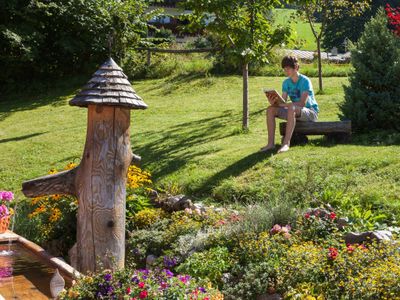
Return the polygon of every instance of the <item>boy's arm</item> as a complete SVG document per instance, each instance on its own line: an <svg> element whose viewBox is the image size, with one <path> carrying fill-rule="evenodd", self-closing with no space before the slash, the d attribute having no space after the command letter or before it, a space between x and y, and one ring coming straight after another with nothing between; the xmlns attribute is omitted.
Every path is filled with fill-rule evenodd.
<svg viewBox="0 0 400 300"><path fill-rule="evenodd" d="M301 107L305 107L306 101L308 97L308 92L306 91L304 92L303 92L301 96L300 101L296 102L292 102L281 104L278 106L287 107L293 105ZM287 100L287 93L283 93L282 96L282 97L286 102Z"/></svg>
<svg viewBox="0 0 400 300"><path fill-rule="evenodd" d="M298 105L296 106L305 107L307 98L308 98L309 94L309 92L307 91L303 91L305 92L302 92L301 96L300 101L296 103Z"/></svg>

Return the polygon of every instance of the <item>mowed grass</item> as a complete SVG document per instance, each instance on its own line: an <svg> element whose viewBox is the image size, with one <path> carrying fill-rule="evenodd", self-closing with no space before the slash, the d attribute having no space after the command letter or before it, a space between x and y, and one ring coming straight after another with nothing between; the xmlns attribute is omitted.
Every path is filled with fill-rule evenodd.
<svg viewBox="0 0 400 300"><path fill-rule="evenodd" d="M259 148L266 144L265 110L267 103L261 91L263 87L281 89L282 77L250 77L250 132L241 131L242 101L242 79L238 76L215 77L177 76L164 79L133 81L134 88L149 106L147 110L132 110L131 131L132 151L142 157L142 166L152 172L156 184L172 191L188 193L195 198L226 202L271 201L289 200L299 205L317 200L329 202L341 201L345 197L380 206L396 211L399 207L400 151L397 137L379 134L355 136L352 143L344 145L331 144L316 135L308 145L294 146L286 154L258 153ZM52 168L61 169L70 161L79 162L84 146L86 131L86 109L69 106L67 102L84 83L85 79L76 79L37 96L12 95L2 102L0 113L0 189L17 191L17 198L24 198L20 191L22 181L44 175ZM325 79L325 94L316 96L321 108L320 120L338 120L338 105L343 99L342 85L347 83L347 78L333 78ZM280 143L280 137L277 130L275 142ZM312 78L313 85L317 87L317 78Z"/></svg>

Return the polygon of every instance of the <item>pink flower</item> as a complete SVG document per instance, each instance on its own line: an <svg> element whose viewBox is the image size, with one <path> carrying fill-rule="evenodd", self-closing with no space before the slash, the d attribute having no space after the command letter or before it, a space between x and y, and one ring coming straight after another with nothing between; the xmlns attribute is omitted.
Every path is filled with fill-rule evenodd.
<svg viewBox="0 0 400 300"><path fill-rule="evenodd" d="M280 232L282 228L279 224L275 224L270 231L271 234L276 234Z"/></svg>
<svg viewBox="0 0 400 300"><path fill-rule="evenodd" d="M9 211L7 207L3 204L1 205L0 206L0 217L4 217L9 215Z"/></svg>
<svg viewBox="0 0 400 300"><path fill-rule="evenodd" d="M144 282L139 282L138 284L139 288L144 288L145 284Z"/></svg>
<svg viewBox="0 0 400 300"><path fill-rule="evenodd" d="M126 294L130 294L131 293L131 289L129 286L126 290Z"/></svg>
<svg viewBox="0 0 400 300"><path fill-rule="evenodd" d="M0 191L0 200L10 201L14 199L14 194L12 192L8 191Z"/></svg>
<svg viewBox="0 0 400 300"><path fill-rule="evenodd" d="M287 225L282 227L281 230L282 233L287 233L291 230L291 226L289 224Z"/></svg>

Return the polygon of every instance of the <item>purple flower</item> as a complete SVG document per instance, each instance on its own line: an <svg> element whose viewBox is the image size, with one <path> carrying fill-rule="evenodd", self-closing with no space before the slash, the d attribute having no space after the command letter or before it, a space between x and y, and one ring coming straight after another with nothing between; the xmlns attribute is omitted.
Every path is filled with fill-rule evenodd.
<svg viewBox="0 0 400 300"><path fill-rule="evenodd" d="M109 273L108 273L104 275L104 280L106 281L110 281L112 279L112 275Z"/></svg>
<svg viewBox="0 0 400 300"><path fill-rule="evenodd" d="M173 272L172 272L168 269L164 269L165 273L167 277L173 277L174 276Z"/></svg>
<svg viewBox="0 0 400 300"><path fill-rule="evenodd" d="M190 279L191 277L188 275L179 275L178 278L180 281L186 284Z"/></svg>
<svg viewBox="0 0 400 300"><path fill-rule="evenodd" d="M206 289L203 287L199 287L199 289L202 293L206 293Z"/></svg>
<svg viewBox="0 0 400 300"><path fill-rule="evenodd" d="M164 266L168 268L173 268L177 263L177 262L176 258L165 256L164 255L163 261L164 259Z"/></svg>
<svg viewBox="0 0 400 300"><path fill-rule="evenodd" d="M136 275L132 277L131 281L134 283L138 283L139 281L139 279Z"/></svg>

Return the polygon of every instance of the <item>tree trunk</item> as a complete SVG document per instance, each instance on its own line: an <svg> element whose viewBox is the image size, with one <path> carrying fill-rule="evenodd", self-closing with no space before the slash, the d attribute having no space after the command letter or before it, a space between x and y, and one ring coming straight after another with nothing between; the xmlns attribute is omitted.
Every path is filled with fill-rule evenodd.
<svg viewBox="0 0 400 300"><path fill-rule="evenodd" d="M323 90L322 75L322 65L321 48L321 39L319 38L316 39L317 43L318 61L318 68L319 86L319 90L321 91Z"/></svg>
<svg viewBox="0 0 400 300"><path fill-rule="evenodd" d="M78 170L76 185L76 190L79 203L77 222L77 262L80 272L93 271L99 271L100 267L115 269L124 268L125 250L125 214L126 192L126 174L132 159L132 153L130 147L129 127L130 123L130 109L112 106L88 105L88 122L86 142L83 157Z"/></svg>
<svg viewBox="0 0 400 300"><path fill-rule="evenodd" d="M78 270L83 273L98 271L103 268L115 270L124 267L125 253L125 223L126 189L126 174L131 163L139 161L140 157L136 156L131 152L130 143L130 108L106 105L88 104L88 123L86 141L81 163L74 169L24 182L22 190L26 196L33 197L57 193L71 194L78 198L77 234L76 255L76 262Z"/></svg>
<svg viewBox="0 0 400 300"><path fill-rule="evenodd" d="M248 92L248 63L244 63L243 66L243 110L242 127L244 130L248 130L249 128L249 111Z"/></svg>

